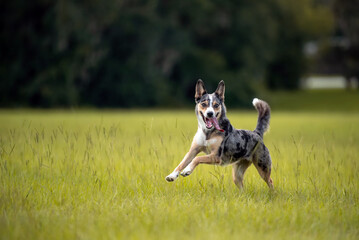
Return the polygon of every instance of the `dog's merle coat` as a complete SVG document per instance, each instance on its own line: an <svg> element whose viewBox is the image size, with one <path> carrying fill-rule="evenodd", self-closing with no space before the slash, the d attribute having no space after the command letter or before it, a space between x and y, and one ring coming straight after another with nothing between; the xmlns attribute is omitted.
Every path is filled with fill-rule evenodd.
<svg viewBox="0 0 359 240"><path fill-rule="evenodd" d="M270 106L265 102L258 99L253 99L253 104L258 112L258 121L255 131L243 130L238 130L233 127L226 116L226 108L224 102L224 83L222 80L214 94L208 94L203 83L200 79L196 86L196 93L195 97L196 105L195 111L198 119L198 130L193 142L190 150L177 168L170 175L166 177L167 182L175 180L180 172L182 176L187 176L192 173L195 167L200 163L224 165L233 164L233 180L240 189L243 185L243 175L247 168L253 163L262 177L271 189L273 186L271 177L270 179L271 169L271 159L268 150L263 142L263 135L269 126L270 114ZM210 127L206 125L209 119L216 118L220 129L214 126ZM195 157L201 150L209 154L205 156Z"/></svg>

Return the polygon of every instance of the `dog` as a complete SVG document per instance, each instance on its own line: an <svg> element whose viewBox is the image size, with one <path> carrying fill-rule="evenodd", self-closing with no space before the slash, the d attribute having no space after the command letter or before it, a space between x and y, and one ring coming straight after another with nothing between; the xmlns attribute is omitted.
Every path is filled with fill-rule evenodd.
<svg viewBox="0 0 359 240"><path fill-rule="evenodd" d="M233 181L239 189L243 189L243 180L244 174L248 167L252 164L256 167L261 177L266 183L270 189L273 189L273 182L271 178L271 159L269 151L263 142L263 134L268 131L271 111L269 106L265 101L254 98L252 103L258 112L258 118L257 125L254 131L246 130L238 130L233 127L226 116L226 107L224 103L225 88L225 84L223 80L220 81L215 92L209 95L203 82L200 78L196 83L195 94L195 103L196 101L195 111L198 122L198 129L193 140L189 151L174 171L165 178L168 182L172 182L178 178L180 174L184 177L189 176L199 164L209 164L225 166L231 164L233 167L232 173ZM204 152L208 155L200 156L196 155L201 152Z"/></svg>

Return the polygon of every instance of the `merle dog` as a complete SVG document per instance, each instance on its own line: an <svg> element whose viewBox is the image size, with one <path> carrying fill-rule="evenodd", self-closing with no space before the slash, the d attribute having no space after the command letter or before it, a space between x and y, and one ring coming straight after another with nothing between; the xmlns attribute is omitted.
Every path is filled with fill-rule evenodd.
<svg viewBox="0 0 359 240"><path fill-rule="evenodd" d="M255 131L243 130L238 130L233 127L226 116L226 108L224 103L225 85L223 79L219 84L215 92L208 95L202 80L198 80L196 85L195 96L196 105L195 110L198 121L198 129L193 141L190 149L181 162L170 175L166 177L167 182L171 182L177 179L179 175L186 176L190 175L199 164L203 163L207 164L226 165L231 164L233 167L233 180L240 190L243 186L243 177L247 168L253 163L260 175L270 188L274 187L270 176L271 172L271 158L268 150L263 142L263 135L269 127L270 113L270 107L266 102L258 99L253 99L253 104L258 112L258 121ZM202 151L208 155L202 156L195 156Z"/></svg>

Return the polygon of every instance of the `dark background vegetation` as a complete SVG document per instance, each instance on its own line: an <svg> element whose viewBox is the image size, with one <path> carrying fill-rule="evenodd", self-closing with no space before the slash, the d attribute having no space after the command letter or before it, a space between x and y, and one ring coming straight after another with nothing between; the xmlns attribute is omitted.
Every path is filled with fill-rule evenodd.
<svg viewBox="0 0 359 240"><path fill-rule="evenodd" d="M85 106L108 107L150 107L187 106L193 102L194 87L197 79L201 77L212 91L220 79L224 79L228 86L226 95L232 106L247 106L251 97L265 89L296 89L299 85L299 79L307 72L308 62L302 49L307 41L321 41L335 35L344 36L351 41L351 46L336 52L326 47L322 56L335 57L339 55L345 60L342 67L352 76L357 68L358 44L358 0L340 0L336 1L322 0L262 0L258 1L242 0L211 1L205 0L179 1L157 0L108 0L104 1L96 0L71 1L57 0L34 0L30 1L15 0L0 2L0 107L74 107Z"/></svg>

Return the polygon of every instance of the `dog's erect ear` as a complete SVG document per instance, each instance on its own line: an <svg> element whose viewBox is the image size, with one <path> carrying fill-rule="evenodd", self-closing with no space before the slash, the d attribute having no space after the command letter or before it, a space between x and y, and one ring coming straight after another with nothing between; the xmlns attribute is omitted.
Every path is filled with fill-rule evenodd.
<svg viewBox="0 0 359 240"><path fill-rule="evenodd" d="M222 102L223 100L224 102L225 86L224 82L222 79L219 83L217 88L215 92Z"/></svg>
<svg viewBox="0 0 359 240"><path fill-rule="evenodd" d="M196 85L195 94L195 101L198 102L204 94L208 93L207 92L204 85L203 81L200 79L199 78Z"/></svg>

